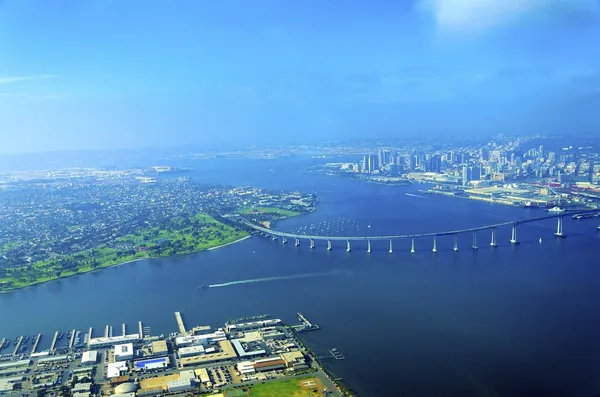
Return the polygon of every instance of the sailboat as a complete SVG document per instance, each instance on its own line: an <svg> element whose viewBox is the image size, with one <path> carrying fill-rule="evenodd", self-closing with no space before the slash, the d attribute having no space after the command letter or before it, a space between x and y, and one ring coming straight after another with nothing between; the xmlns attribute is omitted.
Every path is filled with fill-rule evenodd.
<svg viewBox="0 0 600 397"><path fill-rule="evenodd" d="M368 228L371 228L371 225L369 221Z"/></svg>

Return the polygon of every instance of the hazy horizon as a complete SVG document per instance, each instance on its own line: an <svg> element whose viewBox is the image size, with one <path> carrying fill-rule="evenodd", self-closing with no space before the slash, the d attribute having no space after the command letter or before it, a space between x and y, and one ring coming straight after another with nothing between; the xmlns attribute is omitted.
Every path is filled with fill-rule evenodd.
<svg viewBox="0 0 600 397"><path fill-rule="evenodd" d="M168 2L156 1L63 1L59 2L0 0L0 124L2 139L0 154L73 150L106 150L216 144L282 144L406 135L435 136L471 136L495 134L597 134L600 123L596 110L600 101L600 0L523 0L516 3L497 0L444 0L315 2L285 3L270 1Z"/></svg>

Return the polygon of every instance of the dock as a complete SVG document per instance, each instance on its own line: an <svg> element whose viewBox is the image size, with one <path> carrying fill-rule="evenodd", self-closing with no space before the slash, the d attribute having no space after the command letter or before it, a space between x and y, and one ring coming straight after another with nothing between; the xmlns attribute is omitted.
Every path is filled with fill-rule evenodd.
<svg viewBox="0 0 600 397"><path fill-rule="evenodd" d="M108 335L109 337L113 337L113 327L111 326L109 326L109 330Z"/></svg>
<svg viewBox="0 0 600 397"><path fill-rule="evenodd" d="M140 337L140 339L143 339L144 337L142 321L138 321L138 329Z"/></svg>
<svg viewBox="0 0 600 397"><path fill-rule="evenodd" d="M38 334L35 339L31 353L32 354L34 354L35 353L37 348L42 335L43 334Z"/></svg>
<svg viewBox="0 0 600 397"><path fill-rule="evenodd" d="M181 314L180 312L175 312L175 316L179 330L180 334L186 334L186 331Z"/></svg>
<svg viewBox="0 0 600 397"><path fill-rule="evenodd" d="M6 338L2 338L0 342L0 351L2 351L2 349L3 349L6 342Z"/></svg>
<svg viewBox="0 0 600 397"><path fill-rule="evenodd" d="M94 328L90 327L88 333L88 340L91 340L92 338L92 333L93 329Z"/></svg>
<svg viewBox="0 0 600 397"><path fill-rule="evenodd" d="M51 343L50 350L50 352L54 352L55 351L55 347L58 337L59 331L56 331L54 335L53 339Z"/></svg>
<svg viewBox="0 0 600 397"><path fill-rule="evenodd" d="M73 347L75 336L75 332L77 332L73 329L71 332L68 344L68 348L70 349L74 348Z"/></svg>
<svg viewBox="0 0 600 397"><path fill-rule="evenodd" d="M126 326L124 322L122 325L122 336L125 336L126 334Z"/></svg>
<svg viewBox="0 0 600 397"><path fill-rule="evenodd" d="M297 313L298 320L302 323L299 325L292 326L293 329L297 332L304 332L318 330L321 328L316 324L311 323L302 313Z"/></svg>
<svg viewBox="0 0 600 397"><path fill-rule="evenodd" d="M74 328L71 332L71 334L68 347L70 349L74 348L73 347L75 336L76 331Z"/></svg>
<svg viewBox="0 0 600 397"><path fill-rule="evenodd" d="M21 344L23 339L23 336L20 336L18 339L17 343L15 345L14 352L13 350L13 355L17 355Z"/></svg>
<svg viewBox="0 0 600 397"><path fill-rule="evenodd" d="M109 325L106 325L105 330L104 337L109 337Z"/></svg>

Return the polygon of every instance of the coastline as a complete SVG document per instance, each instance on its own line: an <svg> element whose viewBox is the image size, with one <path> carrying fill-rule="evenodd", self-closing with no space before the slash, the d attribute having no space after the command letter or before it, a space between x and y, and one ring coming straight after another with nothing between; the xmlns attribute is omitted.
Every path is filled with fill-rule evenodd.
<svg viewBox="0 0 600 397"><path fill-rule="evenodd" d="M207 249L206 251L210 251L218 249L229 245L237 243L243 241L252 237L252 235L248 235L246 236L228 243L226 243L213 247Z"/></svg>
<svg viewBox="0 0 600 397"><path fill-rule="evenodd" d="M144 257L129 260L115 264L83 272L79 272L42 281L25 286L11 289L7 290L0 291L0 294L13 292L26 289L44 284L50 282L68 278L75 276L101 271L105 269L116 267L123 265L140 261L151 260L163 258L167 257ZM200 250L183 254L170 255L171 257L178 256L182 256L189 255L202 252L210 251L243 241L253 236L252 235L248 235L239 239L213 247L204 250Z"/></svg>

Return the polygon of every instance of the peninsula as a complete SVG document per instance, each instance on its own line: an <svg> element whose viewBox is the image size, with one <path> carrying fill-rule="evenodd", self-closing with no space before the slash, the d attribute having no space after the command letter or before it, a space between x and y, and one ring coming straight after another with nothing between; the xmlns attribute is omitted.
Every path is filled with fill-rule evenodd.
<svg viewBox="0 0 600 397"><path fill-rule="evenodd" d="M283 218L299 215L314 210L317 197L296 192L271 191L259 188L204 185L193 182L185 178L173 179L156 178L151 181L124 173L123 179L92 179L87 175L77 178L64 178L23 181L1 185L0 194L0 292L22 288L52 280L143 259L189 254L222 246L246 238L250 233L235 219L241 216L249 217L266 225Z"/></svg>

